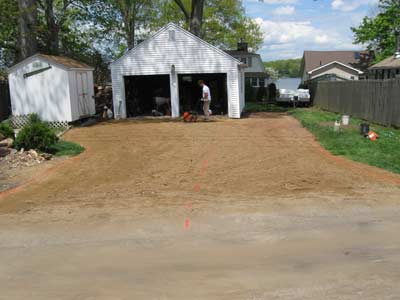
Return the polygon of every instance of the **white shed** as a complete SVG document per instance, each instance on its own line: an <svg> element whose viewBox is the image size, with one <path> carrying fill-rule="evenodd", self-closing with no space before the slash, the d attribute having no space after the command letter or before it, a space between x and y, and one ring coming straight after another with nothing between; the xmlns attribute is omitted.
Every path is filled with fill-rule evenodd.
<svg viewBox="0 0 400 300"><path fill-rule="evenodd" d="M244 64L223 51L215 47L178 26L171 23L161 29L151 37L141 43L110 65L112 77L114 112L116 118L125 118L148 113L157 107L156 98L170 99L170 108L172 117L178 117L185 111L199 109L200 105L201 91L197 84L197 80L203 80L210 88L212 97L211 108L215 114L227 114L232 118L240 118L244 107Z"/></svg>
<svg viewBox="0 0 400 300"><path fill-rule="evenodd" d="M67 57L45 55L41 54L37 54L17 64L9 69L9 82L12 113L13 117L22 117L32 113L38 114L43 120L51 122L71 122L95 114L94 90L93 81L93 69L87 65Z"/></svg>

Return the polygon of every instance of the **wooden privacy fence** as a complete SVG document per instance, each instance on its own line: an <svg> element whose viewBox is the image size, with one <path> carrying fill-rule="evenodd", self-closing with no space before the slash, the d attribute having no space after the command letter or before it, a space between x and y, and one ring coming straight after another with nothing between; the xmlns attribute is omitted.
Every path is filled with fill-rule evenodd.
<svg viewBox="0 0 400 300"><path fill-rule="evenodd" d="M9 91L8 82L3 80L0 80L0 122L8 118L11 112L11 107Z"/></svg>
<svg viewBox="0 0 400 300"><path fill-rule="evenodd" d="M383 125L400 127L400 79L373 81L369 80L353 81L317 82L313 96L314 105L323 109L330 111L349 115Z"/></svg>

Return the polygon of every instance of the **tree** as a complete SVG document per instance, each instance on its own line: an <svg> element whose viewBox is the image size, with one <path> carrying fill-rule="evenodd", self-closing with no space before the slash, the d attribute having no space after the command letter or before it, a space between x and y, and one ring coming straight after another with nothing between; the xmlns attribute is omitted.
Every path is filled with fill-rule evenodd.
<svg viewBox="0 0 400 300"><path fill-rule="evenodd" d="M270 79L270 80L274 82L280 78L280 75L278 71L271 67L267 67L266 66L265 71L268 75Z"/></svg>
<svg viewBox="0 0 400 300"><path fill-rule="evenodd" d="M285 60L280 60L265 62L264 63L265 66L268 67L275 69L279 74L279 77L295 78L300 77L300 75L301 59L289 59Z"/></svg>
<svg viewBox="0 0 400 300"><path fill-rule="evenodd" d="M14 0L2 0L0 3L0 19L1 23L0 30L0 70L10 65L20 57L19 36L19 8L18 3Z"/></svg>
<svg viewBox="0 0 400 300"><path fill-rule="evenodd" d="M378 6L378 12L376 16L370 17L365 17L359 27L351 29L355 35L355 44L367 44L368 49L376 51L376 60L379 61L393 54L395 50L395 31L400 29L400 2L397 0L380 0Z"/></svg>
<svg viewBox="0 0 400 300"><path fill-rule="evenodd" d="M242 1L238 0L227 0L223 1L213 0L204 0L203 23L203 27L201 31L201 38L214 45L224 49L235 48L238 41L243 40L249 43L250 48L257 50L263 42L263 34L259 25L252 19L246 16ZM154 31L165 25L169 22L174 22L189 30L190 25L186 18L182 18L181 10L176 10L176 3L166 0L161 0L159 5L160 9L159 15L156 20L152 25L151 29ZM190 7L189 0L182 0L182 4L186 7Z"/></svg>
<svg viewBox="0 0 400 300"><path fill-rule="evenodd" d="M37 29L37 15L36 0L18 0L19 12L19 16L20 50L20 58L24 59L31 56L37 52L37 41L36 37Z"/></svg>
<svg viewBox="0 0 400 300"><path fill-rule="evenodd" d="M186 23L188 24L190 32L199 37L201 37L202 33L203 19L204 4L205 0L192 0L190 9L188 9L186 5L181 1L183 0L174 0L183 13L185 17Z"/></svg>
<svg viewBox="0 0 400 300"><path fill-rule="evenodd" d="M223 1L207 0L204 15L204 19L203 38L214 45L224 49L232 48L236 47L237 42L242 40L246 41L253 50L258 50L263 41L263 34L259 25L252 19L246 16L244 8L241 1L235 0L227 0Z"/></svg>

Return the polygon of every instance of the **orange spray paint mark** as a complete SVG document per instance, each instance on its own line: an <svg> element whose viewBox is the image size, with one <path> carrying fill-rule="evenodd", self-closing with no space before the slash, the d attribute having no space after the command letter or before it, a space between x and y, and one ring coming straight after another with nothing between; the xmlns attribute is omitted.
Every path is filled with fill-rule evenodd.
<svg viewBox="0 0 400 300"><path fill-rule="evenodd" d="M198 183L197 182L194 186L194 190L195 192L199 192L200 190L200 184Z"/></svg>
<svg viewBox="0 0 400 300"><path fill-rule="evenodd" d="M187 230L190 228L190 220L187 218L186 217L184 224L184 229Z"/></svg>

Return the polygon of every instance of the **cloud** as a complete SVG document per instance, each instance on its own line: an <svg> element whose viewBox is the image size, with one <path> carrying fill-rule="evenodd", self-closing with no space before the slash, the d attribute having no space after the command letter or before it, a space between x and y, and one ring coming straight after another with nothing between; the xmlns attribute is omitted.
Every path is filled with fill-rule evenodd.
<svg viewBox="0 0 400 300"><path fill-rule="evenodd" d="M358 49L359 47L352 44L352 37L345 33L333 30L331 27L325 30L317 27L310 21L283 21L265 20L261 18L254 19L261 27L264 33L264 42L263 46L259 52L265 60L271 60L301 57L304 50L345 50Z"/></svg>
<svg viewBox="0 0 400 300"><path fill-rule="evenodd" d="M377 0L332 0L331 7L334 10L339 10L345 12L350 12L355 10L362 6L367 5L371 5L375 4L379 1Z"/></svg>
<svg viewBox="0 0 400 300"><path fill-rule="evenodd" d="M290 43L306 39L307 40L311 40L317 43L321 44L329 42L330 40L329 36L323 31L313 26L310 21L298 22L294 21L290 21L278 22L270 20L264 20L260 18L256 18L255 20L261 27L264 33L264 42L271 44L281 44Z"/></svg>
<svg viewBox="0 0 400 300"><path fill-rule="evenodd" d="M273 14L278 15L293 15L295 12L295 7L293 6L283 6L276 8L273 12Z"/></svg>

